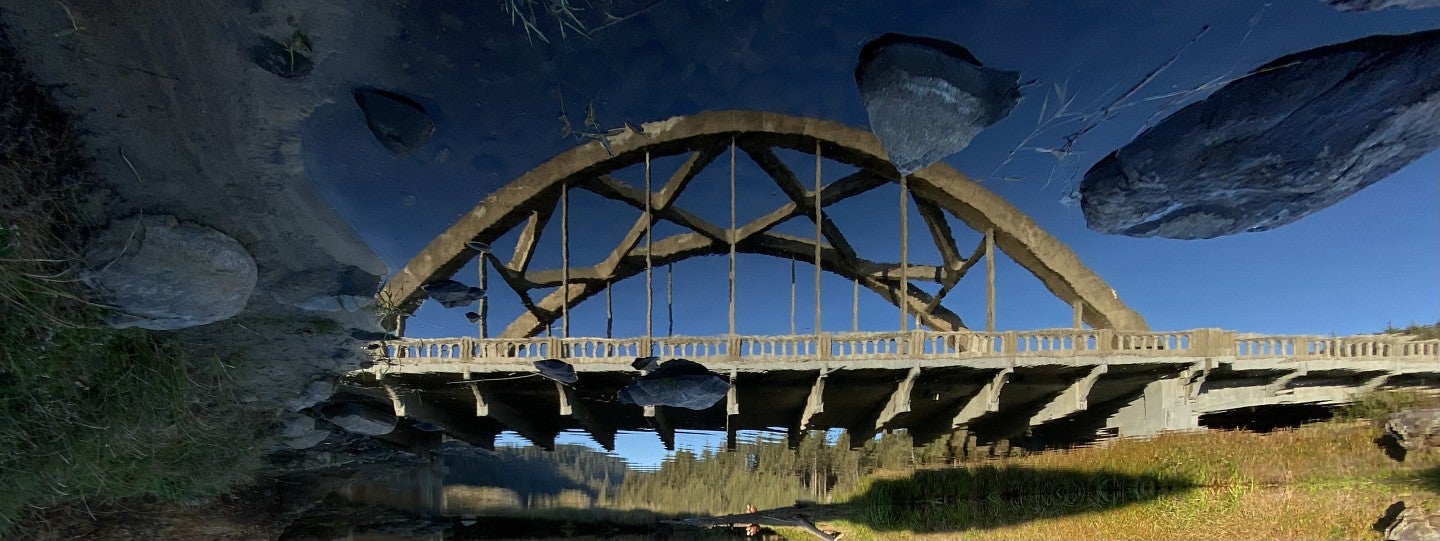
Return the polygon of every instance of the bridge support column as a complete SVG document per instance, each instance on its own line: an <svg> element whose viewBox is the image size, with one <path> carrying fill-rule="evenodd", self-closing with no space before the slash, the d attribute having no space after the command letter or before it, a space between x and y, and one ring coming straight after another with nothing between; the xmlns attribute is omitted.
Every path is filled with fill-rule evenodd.
<svg viewBox="0 0 1440 541"><path fill-rule="evenodd" d="M807 433L810 424L814 417L824 411L824 394L827 371L822 369L819 373L808 394L804 408L799 416L789 428L788 433L789 446L793 448L797 446Z"/></svg>
<svg viewBox="0 0 1440 541"><path fill-rule="evenodd" d="M1102 364L1094 367L1084 376L1070 385L1053 399L1029 420L1029 427L1065 417L1088 408L1088 396L1096 381L1103 375L1108 372L1108 365Z"/></svg>
<svg viewBox="0 0 1440 541"><path fill-rule="evenodd" d="M1013 368L1006 368L1001 370L969 400L952 421L952 427L957 428L968 424L986 413L999 411L999 398L1002 389L1013 372Z"/></svg>
<svg viewBox="0 0 1440 541"><path fill-rule="evenodd" d="M915 382L922 370L917 366L911 368L904 379L899 383L889 399L886 405L879 413L873 425L873 430L864 438L852 438L852 442L866 439L887 428L887 424L900 414L911 411L911 396Z"/></svg>
<svg viewBox="0 0 1440 541"><path fill-rule="evenodd" d="M422 397L408 389L402 388L382 379L381 383L386 394L391 400L396 417L406 417L443 428L445 432L455 438L475 446L493 450L495 434L483 432L475 429L461 417L424 401Z"/></svg>
<svg viewBox="0 0 1440 541"><path fill-rule="evenodd" d="M573 417L591 436L601 447L608 451L613 451L617 429L601 415L597 414L578 394L573 388L556 382L557 394L559 402L560 415Z"/></svg>
<svg viewBox="0 0 1440 541"><path fill-rule="evenodd" d="M480 417L490 417L505 426L515 431L535 445L553 451L556 432L551 430L545 430L538 425L524 412L509 404L499 401L491 390L485 384L476 382L468 384L476 403L476 415Z"/></svg>
<svg viewBox="0 0 1440 541"><path fill-rule="evenodd" d="M1296 379L1306 375L1307 370L1303 368L1282 375L1265 387L1265 395L1271 397L1275 396L1287 388L1290 383Z"/></svg>
<svg viewBox="0 0 1440 541"><path fill-rule="evenodd" d="M1385 373L1371 378L1364 384L1356 390L1356 394L1364 394L1377 390L1391 379L1396 374L1388 373Z"/></svg>
<svg viewBox="0 0 1440 541"><path fill-rule="evenodd" d="M1174 430L1191 430L1199 428L1199 416L1187 394L1187 378L1174 377L1153 381L1146 385L1141 396L1119 410L1110 419L1109 425L1119 429L1119 436L1146 436Z"/></svg>
<svg viewBox="0 0 1440 541"><path fill-rule="evenodd" d="M738 371L732 367L729 378L730 386L726 396L726 450L734 450L737 446L736 425L737 417L740 413L740 407L738 401Z"/></svg>

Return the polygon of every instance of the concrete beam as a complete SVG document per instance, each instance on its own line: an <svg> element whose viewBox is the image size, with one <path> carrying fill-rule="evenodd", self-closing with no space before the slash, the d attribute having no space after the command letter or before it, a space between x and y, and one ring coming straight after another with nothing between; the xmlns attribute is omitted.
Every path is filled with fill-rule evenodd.
<svg viewBox="0 0 1440 541"><path fill-rule="evenodd" d="M560 406L560 415L573 417L591 436L601 447L608 451L614 451L616 434L618 430L613 423L606 420L604 416L597 413L583 400L573 388L556 382L557 394Z"/></svg>
<svg viewBox="0 0 1440 541"><path fill-rule="evenodd" d="M480 417L490 417L508 428L512 429L535 445L552 451L555 443L556 432L542 428L532 420L532 416L512 405L499 401L485 383L473 382L468 385L476 403L476 415Z"/></svg>
<svg viewBox="0 0 1440 541"><path fill-rule="evenodd" d="M672 451L675 449L675 429L667 413L661 407L653 407L653 413L647 416L651 422L659 437L665 450Z"/></svg>
<svg viewBox="0 0 1440 541"><path fill-rule="evenodd" d="M1269 384L1265 386L1264 391L1266 395L1272 397L1277 395L1281 391L1285 390L1291 382L1298 378L1305 376L1307 372L1306 368L1301 368L1282 375Z"/></svg>
<svg viewBox="0 0 1440 541"><path fill-rule="evenodd" d="M1395 375L1391 373L1384 373L1380 375L1373 377L1366 381L1366 383L1356 389L1356 394L1363 394L1377 390L1391 379Z"/></svg>
<svg viewBox="0 0 1440 541"><path fill-rule="evenodd" d="M789 446L796 447L807 432L814 417L824 411L824 402L823 398L828 370L822 369L818 374L809 392L803 409L800 414L788 429Z"/></svg>
<svg viewBox="0 0 1440 541"><path fill-rule="evenodd" d="M911 396L915 382L921 372L921 368L917 366L911 368L904 379L898 383L895 390L891 395L886 405L879 413L873 425L872 435L890 427L886 426L899 414L909 412L911 408Z"/></svg>
<svg viewBox="0 0 1440 541"><path fill-rule="evenodd" d="M972 397L954 418L952 422L952 428L967 425L972 421L989 412L995 412L999 410L999 402L1000 392L1014 370L1008 367L1001 370Z"/></svg>
<svg viewBox="0 0 1440 541"><path fill-rule="evenodd" d="M419 394L386 381L382 380L382 386L386 395L390 398L396 417L406 417L443 428L450 436L480 448L493 449L495 435L476 430L462 418L425 401Z"/></svg>
<svg viewBox="0 0 1440 541"><path fill-rule="evenodd" d="M1103 375L1108 372L1108 365L1102 364L1094 367L1085 375L1073 383L1060 393L1029 420L1028 425L1033 426L1065 417L1088 408L1088 396L1096 381Z"/></svg>

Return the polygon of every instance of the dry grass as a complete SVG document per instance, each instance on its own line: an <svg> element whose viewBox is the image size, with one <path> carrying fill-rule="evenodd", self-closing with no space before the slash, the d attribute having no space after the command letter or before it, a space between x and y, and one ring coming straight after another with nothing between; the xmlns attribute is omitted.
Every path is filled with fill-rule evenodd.
<svg viewBox="0 0 1440 541"><path fill-rule="evenodd" d="M916 477L895 473L874 478L851 501L850 519L827 524L855 539L1379 539L1379 533L1371 528L1389 504L1401 499L1428 508L1440 508L1440 453L1412 454L1403 465L1390 460L1373 442L1380 430L1371 423L1337 421L1267 434L1232 432L1170 434L1147 440L1124 440L1102 447L1047 453L1000 461L996 465L962 468L973 479L982 468L1022 471L1018 485L1059 472L1090 474L1090 479L1111 479L1110 484L1090 482L1056 490L998 498L989 493L954 494L949 501L888 500L870 495L879 482L915 483ZM927 492L946 491L932 478L922 478ZM1175 490L1154 490L1155 478L1177 484ZM876 514L893 519L876 521Z"/></svg>

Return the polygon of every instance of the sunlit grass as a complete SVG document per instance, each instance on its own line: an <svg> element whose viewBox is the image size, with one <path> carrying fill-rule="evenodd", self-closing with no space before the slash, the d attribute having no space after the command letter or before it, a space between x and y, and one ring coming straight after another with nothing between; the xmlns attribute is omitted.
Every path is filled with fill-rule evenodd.
<svg viewBox="0 0 1440 541"><path fill-rule="evenodd" d="M937 477L936 472L893 473L871 477L842 508L845 519L821 524L845 532L849 539L1378 539L1380 534L1371 527L1389 505L1398 500L1432 509L1440 504L1440 457L1435 452L1409 456L1404 464L1392 461L1373 443L1380 429L1365 422L1331 422L1267 434L1234 431L1170 434L1147 440L1121 440L1102 447L1039 454L953 470Z"/></svg>

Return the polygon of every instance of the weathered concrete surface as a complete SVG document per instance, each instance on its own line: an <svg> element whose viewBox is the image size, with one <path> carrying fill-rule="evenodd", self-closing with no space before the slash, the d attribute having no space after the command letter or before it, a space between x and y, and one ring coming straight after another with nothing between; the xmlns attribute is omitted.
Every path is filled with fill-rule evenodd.
<svg viewBox="0 0 1440 541"><path fill-rule="evenodd" d="M1403 411L1390 415L1385 426L1387 436L1394 438L1399 445L1408 451L1420 451L1440 448L1440 408L1430 408Z"/></svg>
<svg viewBox="0 0 1440 541"><path fill-rule="evenodd" d="M1054 358L999 357L968 359L931 359L875 361L712 362L705 366L721 374L729 373L735 392L713 406L696 411L665 407L648 417L640 407L609 400L636 375L628 363L577 362L577 383L567 388L541 378L522 378L476 392L453 382L484 376L505 377L535 372L527 363L401 363L354 374L350 386L394 389L406 413L448 418L446 429L472 430L498 422L543 445L566 427L598 432L596 440L610 442L615 430L676 430L784 430L794 436L813 429L843 428L859 443L883 430L907 429L921 445L962 428L982 442L992 442L1032 432L1057 441L1084 441L1104 432L1128 437L1199 428L1202 414L1252 407L1292 404L1339 405L1368 389L1378 373L1406 387L1440 390L1440 365L1433 362L1289 361L1283 358L1086 356ZM577 405L604 424L588 423L575 414ZM376 400L372 406L384 408L387 400Z"/></svg>
<svg viewBox="0 0 1440 541"><path fill-rule="evenodd" d="M1384 540L1389 541L1440 541L1440 513L1429 513L1418 507L1404 505L1404 502L1400 502L1403 508L1395 519L1384 531Z"/></svg>
<svg viewBox="0 0 1440 541"><path fill-rule="evenodd" d="M1081 204L1088 226L1096 231L1140 237L1156 236L1181 239L1200 239L1278 228L1332 205L1396 171L1440 146L1440 29L1401 36L1374 36L1285 56L1264 65L1199 102L1183 108L1094 165L1080 184Z"/></svg>

